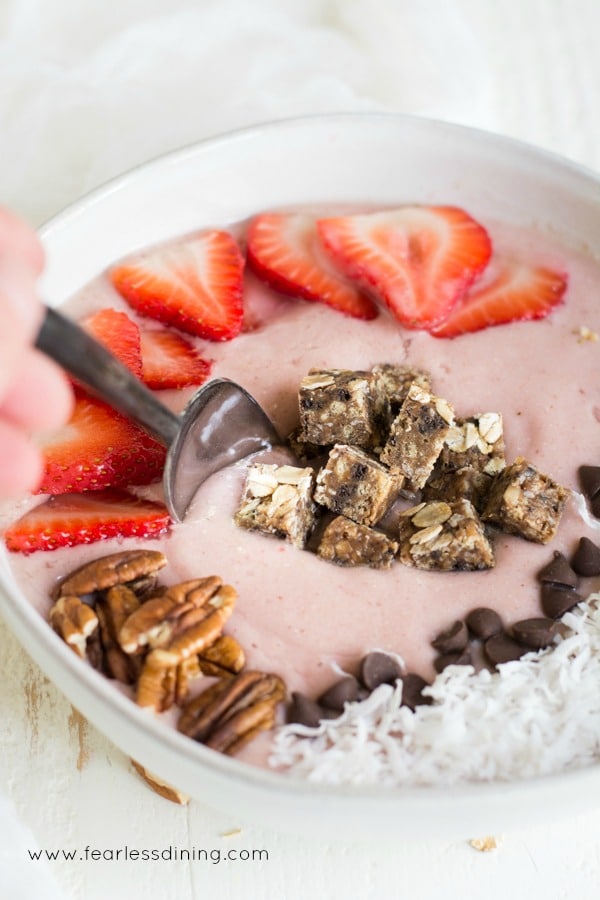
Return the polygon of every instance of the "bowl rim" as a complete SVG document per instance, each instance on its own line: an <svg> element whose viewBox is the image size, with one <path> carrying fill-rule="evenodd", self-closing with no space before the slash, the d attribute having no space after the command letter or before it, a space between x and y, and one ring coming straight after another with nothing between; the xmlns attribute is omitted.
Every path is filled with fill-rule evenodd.
<svg viewBox="0 0 600 900"><path fill-rule="evenodd" d="M265 132L328 122L333 124L358 121L402 124L406 126L427 127L464 136L485 143L493 142L497 146L561 168L575 176L591 181L600 193L600 172L559 153L515 137L472 126L429 117L400 113L380 111L345 111L340 112L308 114L279 118L268 119L238 128L233 127L224 131L152 156L127 168L92 188L45 220L37 228L42 241L49 231L71 218L81 214L87 207L120 189L152 168L175 164L208 149L237 140L247 140L262 136Z"/></svg>
<svg viewBox="0 0 600 900"><path fill-rule="evenodd" d="M597 785L600 769L597 762L580 768L508 781L464 782L448 785L412 785L404 786L324 784L262 768L216 753L180 734L172 727L138 707L103 676L77 657L52 630L41 614L21 596L16 584L11 582L6 548L2 548L0 560L0 600L8 622L19 641L25 633L39 655L29 654L46 673L49 657L57 659L74 682L82 683L98 703L143 737L150 737L163 747L192 763L220 773L233 783L260 789L266 788L283 798L308 797L315 799L335 798L345 804L354 804L359 797L382 804L414 802L419 805L457 799L474 798L479 804L501 793L504 797L516 793L534 800L547 796L548 789L557 782L583 796L586 786ZM44 222L38 229L42 240L66 221L92 212L95 204L159 168L177 165L186 159L217 150L221 144L260 138L274 130L304 128L327 123L343 126L344 122L393 123L406 128L423 128L457 134L486 145L494 144L504 150L568 173L583 187L595 189L600 201L600 175L592 169L553 152L512 137L469 126L419 116L385 112L339 112L314 114L272 119L220 133L155 156L124 171L91 190ZM70 699L70 694L50 676L56 687ZM90 716L90 720L102 733L103 725ZM593 802L592 791L585 794Z"/></svg>

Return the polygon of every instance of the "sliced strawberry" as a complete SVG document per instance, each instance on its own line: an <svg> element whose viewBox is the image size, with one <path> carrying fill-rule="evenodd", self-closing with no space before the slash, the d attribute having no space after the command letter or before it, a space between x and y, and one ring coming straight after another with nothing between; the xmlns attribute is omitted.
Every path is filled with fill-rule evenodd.
<svg viewBox="0 0 600 900"><path fill-rule="evenodd" d="M82 323L83 327L94 337L107 348L140 379L142 374L142 365L139 328L126 314L111 308L105 308L85 318Z"/></svg>
<svg viewBox="0 0 600 900"><path fill-rule="evenodd" d="M143 380L151 389L173 389L202 384L210 373L211 363L201 357L190 342L177 333L160 330L141 330L140 335L143 366Z"/></svg>
<svg viewBox="0 0 600 900"><path fill-rule="evenodd" d="M511 322L543 318L562 302L567 285L567 276L542 266L537 267L509 259L494 260L492 278L485 277L485 283L474 287L457 305L444 322L433 328L431 332L436 337L452 337Z"/></svg>
<svg viewBox="0 0 600 900"><path fill-rule="evenodd" d="M161 479L166 450L137 426L102 402L77 391L74 411L67 425L42 439L41 448L45 458L45 472L38 492L54 494L103 489L107 487L146 484Z"/></svg>
<svg viewBox="0 0 600 900"><path fill-rule="evenodd" d="M8 550L28 554L39 550L48 551L118 537L154 537L166 531L171 522L168 512L163 504L142 499L122 490L107 490L84 494L74 493L51 497L32 509L5 531L4 537Z"/></svg>
<svg viewBox="0 0 600 900"><path fill-rule="evenodd" d="M378 313L374 303L354 286L343 280L326 257L320 245L315 219L310 216L301 214L264 214L253 218L248 231L248 263L254 272L276 290L287 295L326 304L348 315L363 319L373 319Z"/></svg>
<svg viewBox="0 0 600 900"><path fill-rule="evenodd" d="M372 214L321 219L317 223L318 232L325 248L333 260L347 276L369 290L387 306L402 325L409 328L429 328L443 320L476 277L483 271L491 256L491 244L485 229L460 208L447 207L408 206L400 209Z"/></svg>
<svg viewBox="0 0 600 900"><path fill-rule="evenodd" d="M197 336L214 340L230 340L241 331L243 316L243 301L242 297L244 260L235 239L227 232L215 230L201 233L173 244L145 251L113 268L110 275L113 284L119 292L138 313Z"/></svg>

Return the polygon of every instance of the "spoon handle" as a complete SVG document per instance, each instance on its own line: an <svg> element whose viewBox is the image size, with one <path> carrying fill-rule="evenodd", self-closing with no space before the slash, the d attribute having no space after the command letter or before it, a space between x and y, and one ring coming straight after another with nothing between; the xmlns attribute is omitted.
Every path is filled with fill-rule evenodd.
<svg viewBox="0 0 600 900"><path fill-rule="evenodd" d="M44 320L35 342L35 346L56 362L100 398L138 424L153 437L168 448L179 431L180 423L178 416L158 401L154 394L102 345L77 324L54 309L47 307Z"/></svg>

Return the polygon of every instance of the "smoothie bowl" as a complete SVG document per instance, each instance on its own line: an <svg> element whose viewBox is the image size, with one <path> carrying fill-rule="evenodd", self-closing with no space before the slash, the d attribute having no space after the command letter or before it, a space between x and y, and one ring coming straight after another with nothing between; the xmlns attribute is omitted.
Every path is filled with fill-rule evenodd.
<svg viewBox="0 0 600 900"><path fill-rule="evenodd" d="M177 411L204 380L221 375L241 383L265 408L281 437L281 447L214 475L200 490L184 523L170 523L161 496L162 449L77 388L76 417L64 433L41 437L48 464L41 494L2 506L3 613L25 647L82 713L143 767L189 794L247 819L345 837L495 831L549 814L547 796L557 814L589 807L598 783L600 618L594 593L600 589L600 405L599 372L600 184L591 174L508 140L438 123L377 115L341 115L276 123L240 132L168 156L119 179L56 218L43 232L48 258L44 295L90 329Z"/></svg>

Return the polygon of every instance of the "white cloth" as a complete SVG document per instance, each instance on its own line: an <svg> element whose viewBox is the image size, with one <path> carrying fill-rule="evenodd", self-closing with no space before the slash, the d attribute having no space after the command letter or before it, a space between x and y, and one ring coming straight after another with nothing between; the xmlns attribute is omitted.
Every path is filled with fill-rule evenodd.
<svg viewBox="0 0 600 900"><path fill-rule="evenodd" d="M67 0L6 0L0 47L0 83L11 88L0 108L1 147L0 197L38 222L97 184L138 163L173 148L231 128L273 118L315 112L367 109L399 110L489 126L489 85L483 53L466 21L452 4L411 0L126 0L111 5L99 0L74 5Z"/></svg>

